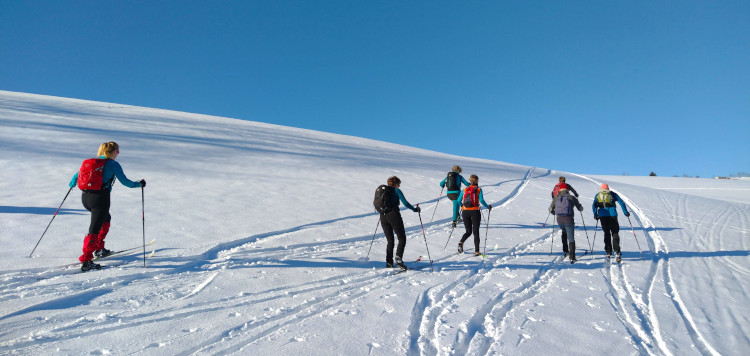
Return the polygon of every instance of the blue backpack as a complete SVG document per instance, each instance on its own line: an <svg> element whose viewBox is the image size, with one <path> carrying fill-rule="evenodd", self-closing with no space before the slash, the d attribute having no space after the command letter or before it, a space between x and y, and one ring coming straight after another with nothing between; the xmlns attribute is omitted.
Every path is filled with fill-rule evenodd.
<svg viewBox="0 0 750 356"><path fill-rule="evenodd" d="M558 216L573 216L573 204L570 199L568 195L558 195L555 199L555 214Z"/></svg>

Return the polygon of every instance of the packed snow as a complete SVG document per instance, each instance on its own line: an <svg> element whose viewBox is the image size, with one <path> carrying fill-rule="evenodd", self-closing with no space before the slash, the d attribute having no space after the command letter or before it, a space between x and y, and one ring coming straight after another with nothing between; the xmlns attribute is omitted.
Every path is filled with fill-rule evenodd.
<svg viewBox="0 0 750 356"><path fill-rule="evenodd" d="M401 355L536 355L554 353L569 355L745 355L750 353L750 181L651 177L611 177L571 173L472 158L472 148L457 142L461 157L366 139L240 120L113 104L0 91L0 272L0 354L53 355L111 354L176 355L202 354ZM116 182L112 195L112 226L106 241L108 249L137 249L101 261L105 269L82 273L77 262L90 219L76 187L69 192L68 183L84 159L94 156L100 143L112 140L120 144L119 162L130 180L146 179L147 187L131 189ZM455 253L464 226L451 232L451 206L439 184L453 165L461 165L465 177L476 174L492 211L483 210L481 257L473 256L473 238L466 240L466 254ZM385 267L385 241L372 205L375 188L392 175L399 176L406 200L423 208L420 214L402 208L408 238L404 260L413 270L397 274ZM590 207L601 183L607 182L633 210L630 219L619 214L624 262L608 264L604 255L602 237ZM551 190L562 174L578 193L585 210L576 216L577 264L563 260L559 230L547 214ZM511 132L498 131L497 146ZM583 254L593 244L594 254ZM143 242L156 241L144 250Z"/></svg>

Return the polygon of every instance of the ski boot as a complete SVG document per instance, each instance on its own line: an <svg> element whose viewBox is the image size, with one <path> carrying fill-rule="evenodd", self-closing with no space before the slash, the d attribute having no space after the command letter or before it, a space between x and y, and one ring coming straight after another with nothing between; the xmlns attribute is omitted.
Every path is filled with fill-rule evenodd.
<svg viewBox="0 0 750 356"><path fill-rule="evenodd" d="M460 254L464 252L463 246L463 242L459 242L458 245L458 253Z"/></svg>
<svg viewBox="0 0 750 356"><path fill-rule="evenodd" d="M92 269L94 269L98 270L102 268L101 265L97 264L92 261L87 261L82 263L81 270L82 272L86 272Z"/></svg>
<svg viewBox="0 0 750 356"><path fill-rule="evenodd" d="M109 256L112 254L112 251L108 249L104 248L97 250L94 252L94 256L97 258L101 258Z"/></svg>
<svg viewBox="0 0 750 356"><path fill-rule="evenodd" d="M575 242L570 242L569 245L569 254L570 262L571 264L575 263L576 259L575 250L576 247Z"/></svg>
<svg viewBox="0 0 750 356"><path fill-rule="evenodd" d="M403 270L408 270L408 269L407 265L403 262L401 257L397 256L395 259L396 263L396 265L400 267L402 271Z"/></svg>

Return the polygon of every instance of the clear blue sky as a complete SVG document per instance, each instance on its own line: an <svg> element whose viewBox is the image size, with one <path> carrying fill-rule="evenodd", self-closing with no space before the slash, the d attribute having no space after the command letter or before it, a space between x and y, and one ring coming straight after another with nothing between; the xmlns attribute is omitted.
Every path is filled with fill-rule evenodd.
<svg viewBox="0 0 750 356"><path fill-rule="evenodd" d="M376 139L443 152L587 174L674 175L708 176L750 171L750 1L163 1L26 1L0 0L0 89L168 109L252 120Z"/></svg>

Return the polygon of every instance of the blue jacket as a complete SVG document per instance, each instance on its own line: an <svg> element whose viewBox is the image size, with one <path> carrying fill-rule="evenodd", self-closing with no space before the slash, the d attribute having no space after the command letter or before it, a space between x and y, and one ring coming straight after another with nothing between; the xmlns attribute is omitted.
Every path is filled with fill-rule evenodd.
<svg viewBox="0 0 750 356"><path fill-rule="evenodd" d="M102 175L103 175L103 185L107 184L101 189L111 191L114 180L114 176L125 186L131 188L136 188L141 186L140 182L134 182L128 179L125 175L120 164L114 160L109 160L105 163ZM69 183L69 187L74 187L77 185L78 173L77 171L72 178L71 182ZM106 159L106 156L100 156L99 159Z"/></svg>
<svg viewBox="0 0 750 356"><path fill-rule="evenodd" d="M411 205L405 198L402 192L399 188L394 188L396 193L397 193L399 199L405 206L413 211L416 211L416 208Z"/></svg>
<svg viewBox="0 0 750 356"><path fill-rule="evenodd" d="M489 208L488 204L487 204L483 198L483 191L481 188L477 188L479 189L478 201L486 208ZM462 190L457 200L457 201L462 202L465 189L463 190Z"/></svg>
<svg viewBox="0 0 750 356"><path fill-rule="evenodd" d="M458 174L457 179L457 183L459 190L455 191L447 191L447 193L459 193L461 190L461 186L462 182L467 187L471 184L465 180L460 174ZM440 183L441 188L445 188L445 186L448 178L446 175L446 178L442 181Z"/></svg>
<svg viewBox="0 0 750 356"><path fill-rule="evenodd" d="M612 205L611 207L598 207L597 205L598 201L597 198L600 192L607 192L603 190L596 194L592 205L594 216L605 217L616 217L617 213L616 209L615 202L619 203L621 208L626 215L630 215L624 202L616 193L609 191L611 195Z"/></svg>

